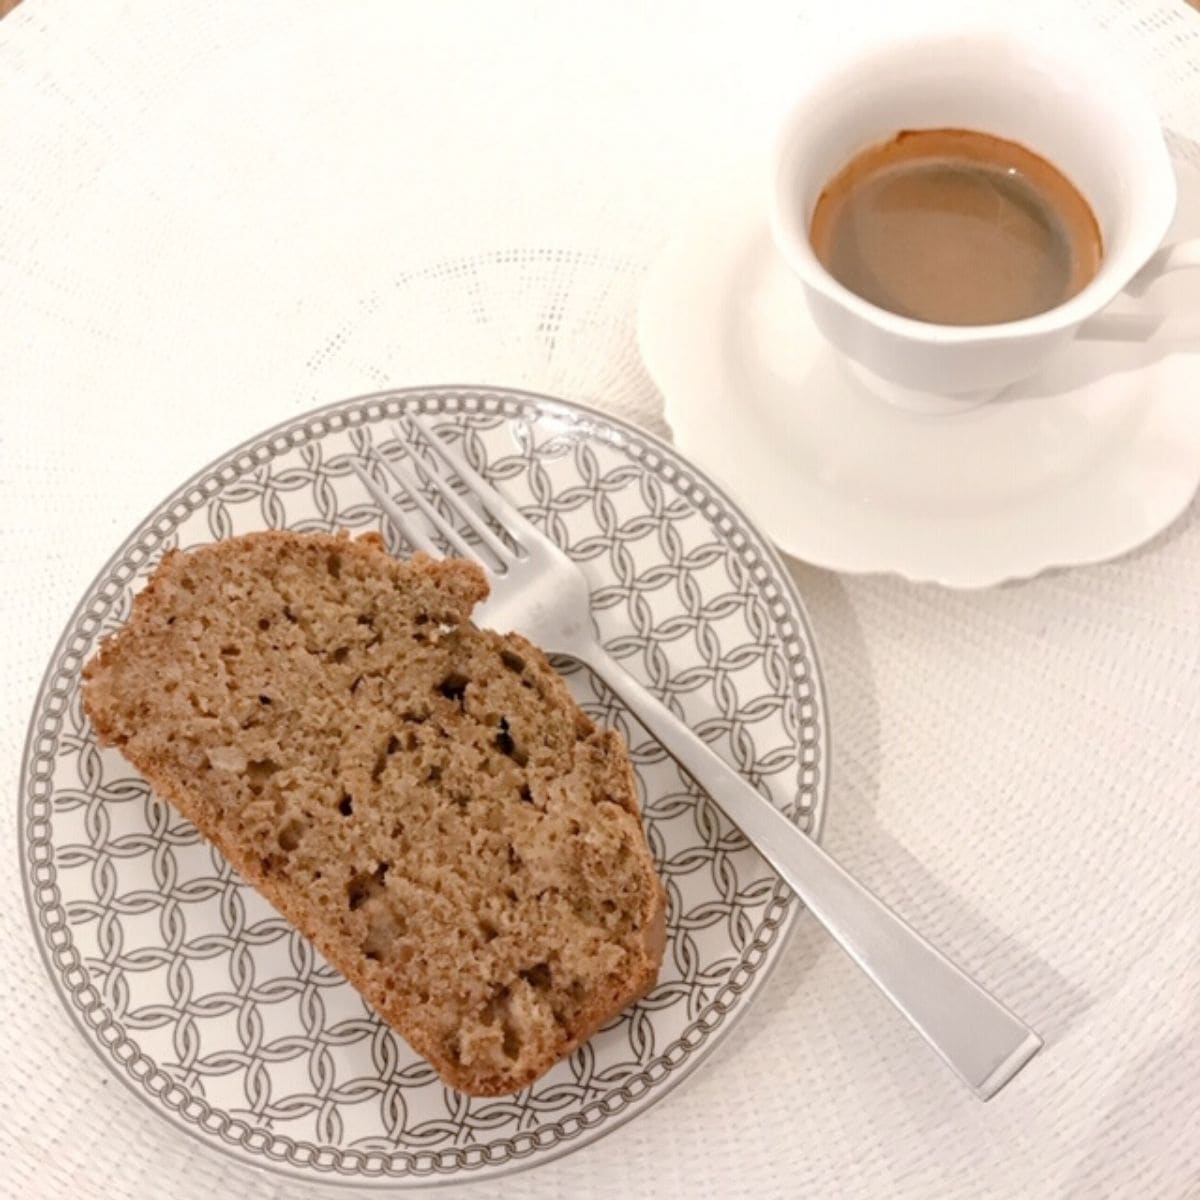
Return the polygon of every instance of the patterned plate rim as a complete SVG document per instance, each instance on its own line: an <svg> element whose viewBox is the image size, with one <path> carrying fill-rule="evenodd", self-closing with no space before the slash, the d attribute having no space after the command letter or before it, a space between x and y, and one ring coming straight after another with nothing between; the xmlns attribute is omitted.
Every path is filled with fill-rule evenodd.
<svg viewBox="0 0 1200 1200"><path fill-rule="evenodd" d="M39 952L55 991L71 1019L108 1070L153 1111L200 1142L243 1165L292 1179L343 1187L399 1189L481 1181L550 1162L599 1139L653 1105L692 1073L734 1026L772 972L802 906L778 883L775 891L781 914L760 946L763 955L776 942L775 954L751 969L733 1008L718 1008L719 995L693 1022L700 1039L637 1096L571 1133L562 1132L543 1149L534 1143L503 1158L442 1168L429 1151L409 1155L435 1159L433 1166L390 1169L383 1152L348 1151L362 1161L357 1171L310 1154L274 1154L182 1110L182 1102L171 1103L169 1080L161 1071L137 1071L138 1062L150 1063L106 1012L84 970L71 959L75 951L56 889L48 839L33 839L32 829L47 819L34 811L49 804L51 777L41 760L55 758L59 727L66 708L65 695L51 686L60 676L75 677L83 663L68 647L80 634L86 608L100 598L110 602L129 582L155 545L196 508L242 474L333 430L372 425L409 407L433 400L446 413L503 413L503 402L566 418L590 436L620 446L650 470L669 462L679 485L711 521L704 502L724 517L763 564L799 629L785 651L790 662L803 661L812 687L813 714L805 723L817 726L808 834L820 839L827 805L829 748L828 705L811 623L796 586L776 552L722 488L662 438L588 405L514 388L479 385L438 385L384 390L319 406L261 431L208 463L147 513L89 583L56 644L35 698L22 759L17 833L24 898ZM382 1165L372 1170L369 1159L378 1157ZM65 967L55 961L56 953L68 960Z"/></svg>

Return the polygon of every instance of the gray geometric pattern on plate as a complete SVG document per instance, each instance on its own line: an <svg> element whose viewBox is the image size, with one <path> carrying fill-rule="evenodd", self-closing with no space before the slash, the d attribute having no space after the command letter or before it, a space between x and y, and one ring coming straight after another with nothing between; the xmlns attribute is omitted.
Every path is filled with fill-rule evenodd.
<svg viewBox="0 0 1200 1200"><path fill-rule="evenodd" d="M581 664L557 660L579 702L600 722L619 727L629 742L652 851L668 894L668 942L659 984L546 1076L514 1097L475 1100L447 1088L302 937L232 871L228 864L112 750L98 748L81 708L79 671L101 638L126 620L133 596L165 552L260 528L382 530L394 551L403 552L350 467L371 442L387 452L396 416L423 413L583 566L591 581L594 616L608 648L767 796L816 837L826 792L826 712L813 643L799 599L775 555L716 486L663 443L630 426L567 402L498 389L436 388L384 393L337 404L280 426L229 453L179 489L127 540L88 590L57 646L35 706L23 765L20 840L27 900L43 958L71 1016L113 1072L156 1109L206 1142L249 1162L307 1179L392 1187L479 1178L541 1162L592 1141L660 1098L711 1050L746 1006L776 959L800 907L717 809Z"/></svg>

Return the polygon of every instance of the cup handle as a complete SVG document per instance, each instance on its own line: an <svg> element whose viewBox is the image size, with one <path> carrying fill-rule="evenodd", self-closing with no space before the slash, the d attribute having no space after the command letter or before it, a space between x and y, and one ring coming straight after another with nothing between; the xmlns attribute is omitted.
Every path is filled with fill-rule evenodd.
<svg viewBox="0 0 1200 1200"><path fill-rule="evenodd" d="M1113 341L1144 341L1156 336L1174 342L1200 341L1200 322L1194 314L1181 318L1162 313L1134 311L1114 312L1106 310L1083 322L1076 333L1079 338ZM1164 246L1155 252L1124 289L1125 294L1140 299L1151 286L1164 275L1182 269L1200 267L1200 238L1193 238Z"/></svg>
<svg viewBox="0 0 1200 1200"><path fill-rule="evenodd" d="M1138 272L1124 290L1136 297L1141 297L1148 288L1162 276L1180 269L1192 267L1200 267L1200 238L1193 238L1161 247Z"/></svg>

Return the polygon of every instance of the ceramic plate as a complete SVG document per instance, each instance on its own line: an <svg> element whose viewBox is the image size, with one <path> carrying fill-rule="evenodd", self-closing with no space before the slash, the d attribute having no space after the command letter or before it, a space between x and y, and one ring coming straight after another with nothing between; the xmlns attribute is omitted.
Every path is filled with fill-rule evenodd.
<svg viewBox="0 0 1200 1200"><path fill-rule="evenodd" d="M643 356L665 399L666 415L680 450L728 485L779 548L800 559L841 571L894 573L918 581L977 588L1035 574L1050 567L1099 561L1126 552L1160 532L1188 505L1200 481L1200 323L1200 272L1181 272L1155 285L1147 300L1172 316L1148 336L1136 318L1106 318L1112 337L1075 341L1044 373L980 407L950 416L912 413L879 400L854 381L811 323L801 286L774 250L766 220L766 165L754 159L719 173L654 267L644 289L638 329ZM1200 234L1200 171L1177 160L1180 201L1172 239Z"/></svg>
<svg viewBox="0 0 1200 1200"><path fill-rule="evenodd" d="M585 666L560 662L576 697L596 719L622 729L630 745L650 841L669 898L667 950L658 986L537 1083L513 1097L474 1100L449 1089L313 950L114 751L99 749L80 708L80 670L100 639L127 618L133 597L163 553L260 528L380 530L380 515L350 468L369 444L386 447L400 413L423 413L583 566L591 582L594 616L609 649L811 835L819 834L827 779L826 716L816 657L800 599L772 551L719 489L666 445L627 425L557 400L497 390L439 389L387 393L341 403L281 426L234 450L178 489L127 539L89 589L55 650L33 714L22 779L20 846L33 929L55 985L76 1024L110 1070L163 1117L237 1159L306 1179L392 1187L485 1177L548 1160L592 1141L648 1107L695 1067L728 1032L776 962L799 906L702 793L623 712Z"/></svg>

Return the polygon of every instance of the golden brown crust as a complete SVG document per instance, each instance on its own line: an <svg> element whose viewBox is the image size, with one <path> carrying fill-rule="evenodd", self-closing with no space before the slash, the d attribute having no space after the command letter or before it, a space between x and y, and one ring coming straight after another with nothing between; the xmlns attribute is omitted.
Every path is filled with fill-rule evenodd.
<svg viewBox="0 0 1200 1200"><path fill-rule="evenodd" d="M452 1085L477 1095L501 1095L526 1086L654 983L662 953L664 898L645 842L628 755L619 736L594 728L540 651L523 638L474 629L467 618L487 589L482 571L466 561L392 560L378 538L261 532L164 558L121 630L106 640L85 668L84 705L101 740L113 744L305 935Z"/></svg>

